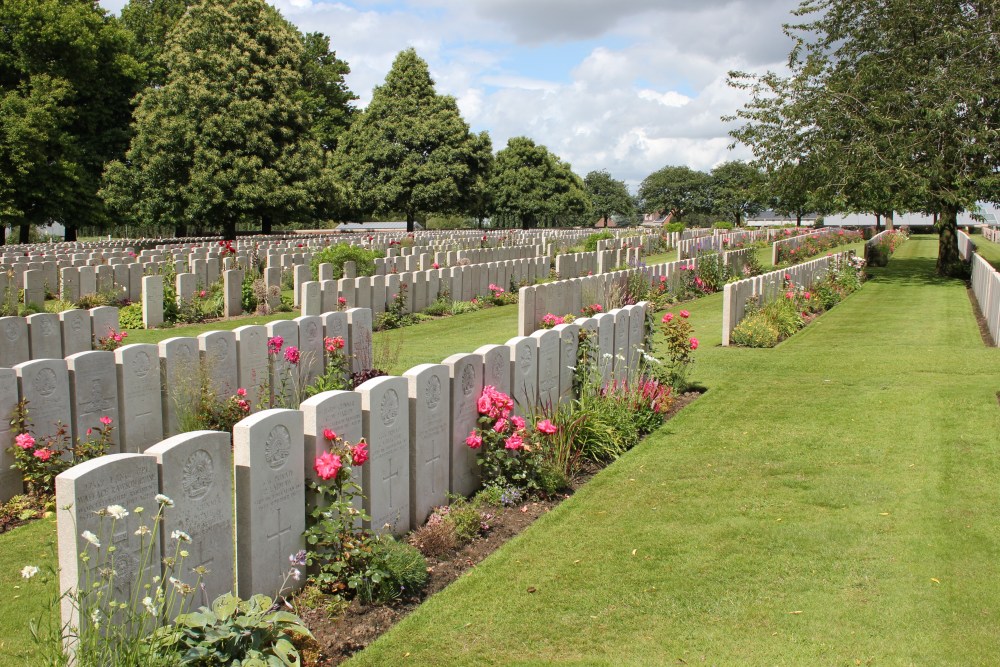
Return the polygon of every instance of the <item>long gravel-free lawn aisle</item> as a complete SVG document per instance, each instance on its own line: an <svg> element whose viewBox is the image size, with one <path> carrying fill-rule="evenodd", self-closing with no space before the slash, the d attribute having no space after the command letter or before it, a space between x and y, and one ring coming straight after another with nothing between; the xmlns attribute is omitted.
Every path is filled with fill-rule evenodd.
<svg viewBox="0 0 1000 667"><path fill-rule="evenodd" d="M627 665L684 664L963 665L994 664L1000 652L1000 464L1000 351L983 347L963 283L933 278L936 239L915 237L861 291L774 350L719 349L720 298L703 299L691 309L701 339L696 376L710 391L557 509L445 591L429 601L351 663L355 665L586 664Z"/></svg>

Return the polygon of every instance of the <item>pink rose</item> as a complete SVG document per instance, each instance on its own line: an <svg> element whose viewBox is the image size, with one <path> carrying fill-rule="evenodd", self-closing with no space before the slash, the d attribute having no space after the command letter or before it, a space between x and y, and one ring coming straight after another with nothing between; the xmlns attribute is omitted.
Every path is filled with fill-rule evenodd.
<svg viewBox="0 0 1000 667"><path fill-rule="evenodd" d="M293 365L299 364L300 359L300 353L297 347L293 346L289 346L284 353L284 357L287 362Z"/></svg>
<svg viewBox="0 0 1000 667"><path fill-rule="evenodd" d="M485 391L479 398L477 402L477 409L480 414L489 414L492 408L492 403L490 395L489 396Z"/></svg>
<svg viewBox="0 0 1000 667"><path fill-rule="evenodd" d="M111 424L113 419L109 416L102 416L99 421L104 425L107 426Z"/></svg>
<svg viewBox="0 0 1000 667"><path fill-rule="evenodd" d="M336 477L342 466L340 456L329 452L324 452L321 456L317 457L314 464L314 468L321 479L326 480Z"/></svg>
<svg viewBox="0 0 1000 667"><path fill-rule="evenodd" d="M811 294L809 291L805 291L803 295L806 300L812 299L811 298Z"/></svg>
<svg viewBox="0 0 1000 667"><path fill-rule="evenodd" d="M501 417L500 419L496 421L494 425L492 430L498 434L506 432L509 426L509 421L505 418Z"/></svg>
<svg viewBox="0 0 1000 667"><path fill-rule="evenodd" d="M238 388L236 392L236 395L240 397L245 397L247 394L247 390L244 388Z"/></svg>
<svg viewBox="0 0 1000 667"><path fill-rule="evenodd" d="M523 430L527 424L524 419L518 416L511 417L511 421L514 426L516 430Z"/></svg>
<svg viewBox="0 0 1000 667"><path fill-rule="evenodd" d="M665 324L670 322L673 320L674 316L672 312L667 312L663 317L661 321L661 322Z"/></svg>
<svg viewBox="0 0 1000 667"><path fill-rule="evenodd" d="M438 263L437 262L433 262L435 263L432 263L432 268L435 269L439 269L440 267Z"/></svg>
<svg viewBox="0 0 1000 667"><path fill-rule="evenodd" d="M363 465L369 458L369 454L367 448L367 443L363 440L351 448L352 460L352 465Z"/></svg>
<svg viewBox="0 0 1000 667"><path fill-rule="evenodd" d="M559 428L548 419L540 420L536 425L536 429L540 432L549 435L554 434Z"/></svg>
<svg viewBox="0 0 1000 667"><path fill-rule="evenodd" d="M789 300L794 298L794 293L790 291L788 292L786 292L785 297L786 299L790 299Z"/></svg>
<svg viewBox="0 0 1000 667"><path fill-rule="evenodd" d="M679 313L680 317L685 319L689 317L690 315L689 311L685 310L681 310Z"/></svg>
<svg viewBox="0 0 1000 667"><path fill-rule="evenodd" d="M52 455L52 451L44 448L34 450L33 456L37 458L44 462L49 460Z"/></svg>
<svg viewBox="0 0 1000 667"><path fill-rule="evenodd" d="M337 439L337 435L332 429L326 428L323 431L323 435L324 439L331 442Z"/></svg>
<svg viewBox="0 0 1000 667"><path fill-rule="evenodd" d="M516 451L522 448L524 444L522 437L519 435L515 434L505 439L505 448Z"/></svg>
<svg viewBox="0 0 1000 667"><path fill-rule="evenodd" d="M268 353L273 356L276 356L283 346L284 344L283 338L280 336L275 336L268 339L267 343Z"/></svg>
<svg viewBox="0 0 1000 667"><path fill-rule="evenodd" d="M338 297L338 304L341 305L346 305L347 301L345 297Z"/></svg>
<svg viewBox="0 0 1000 667"><path fill-rule="evenodd" d="M475 449L481 447L482 443L482 438L475 432L477 431L472 431L468 437L466 438L465 443L468 447Z"/></svg>
<svg viewBox="0 0 1000 667"><path fill-rule="evenodd" d="M25 450L33 448L36 442L32 435L28 433L21 433L15 437L15 445L20 448Z"/></svg>
<svg viewBox="0 0 1000 667"><path fill-rule="evenodd" d="M693 337L689 339L690 347L692 350L696 350L699 346L699 342L697 338Z"/></svg>

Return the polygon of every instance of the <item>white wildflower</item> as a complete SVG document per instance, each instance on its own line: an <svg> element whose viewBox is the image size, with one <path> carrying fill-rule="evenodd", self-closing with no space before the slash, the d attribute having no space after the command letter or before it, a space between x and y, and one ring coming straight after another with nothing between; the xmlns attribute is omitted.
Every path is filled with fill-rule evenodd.
<svg viewBox="0 0 1000 667"><path fill-rule="evenodd" d="M293 568L291 571L291 577L296 581L300 581L301 576L301 572L297 569Z"/></svg>
<svg viewBox="0 0 1000 667"><path fill-rule="evenodd" d="M91 621L95 627L99 626L102 619L103 618L100 609L96 608L91 612Z"/></svg>
<svg viewBox="0 0 1000 667"><path fill-rule="evenodd" d="M150 529L146 526L142 524L134 533L135 535L140 536L145 536L151 533Z"/></svg>
<svg viewBox="0 0 1000 667"><path fill-rule="evenodd" d="M39 573L39 568L36 566L29 565L24 567L21 571L21 576L25 579L29 579Z"/></svg>
<svg viewBox="0 0 1000 667"><path fill-rule="evenodd" d="M129 513L125 508L120 505L109 505L107 508L107 513L117 520L123 519L129 515Z"/></svg>
<svg viewBox="0 0 1000 667"><path fill-rule="evenodd" d="M186 532L179 530L174 530L171 534L171 539L180 541L185 542L191 542L191 538Z"/></svg>
<svg viewBox="0 0 1000 667"><path fill-rule="evenodd" d="M88 530L81 533L81 537L95 547L99 549L101 545L96 535Z"/></svg>
<svg viewBox="0 0 1000 667"><path fill-rule="evenodd" d="M170 507L174 506L174 501L165 495L161 494L157 494L155 497L156 502L162 505L166 505L166 506Z"/></svg>
<svg viewBox="0 0 1000 667"><path fill-rule="evenodd" d="M151 614L156 614L156 609L152 599L149 595L143 598L142 603L146 610Z"/></svg>

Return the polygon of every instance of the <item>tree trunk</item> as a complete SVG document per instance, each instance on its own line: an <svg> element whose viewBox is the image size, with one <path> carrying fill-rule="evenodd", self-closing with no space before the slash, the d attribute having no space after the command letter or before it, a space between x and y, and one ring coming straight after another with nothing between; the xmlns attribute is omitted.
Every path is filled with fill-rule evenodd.
<svg viewBox="0 0 1000 667"><path fill-rule="evenodd" d="M876 234L880 232L881 230L881 214L879 213L875 213L876 220L875 231Z"/></svg>
<svg viewBox="0 0 1000 667"><path fill-rule="evenodd" d="M894 215L892 211L885 214L885 222L886 230L891 231L894 229L893 222Z"/></svg>
<svg viewBox="0 0 1000 667"><path fill-rule="evenodd" d="M941 276L950 277L960 276L962 272L961 260L959 254L957 236L957 218L958 208L952 205L945 205L941 209L937 225L939 233L939 253L936 266L936 273Z"/></svg>
<svg viewBox="0 0 1000 667"><path fill-rule="evenodd" d="M736 212L734 218L735 216L735 227L737 228L741 227L741 217L739 212Z"/></svg>
<svg viewBox="0 0 1000 667"><path fill-rule="evenodd" d="M223 223L223 236L225 240L236 240L236 225L235 221L230 220Z"/></svg>
<svg viewBox="0 0 1000 667"><path fill-rule="evenodd" d="M415 216L413 211L408 210L406 214L407 216L406 221L406 225L407 233L413 233L415 230Z"/></svg>
<svg viewBox="0 0 1000 667"><path fill-rule="evenodd" d="M64 241L69 242L75 242L77 239L77 229L75 225L66 224L64 234Z"/></svg>
<svg viewBox="0 0 1000 667"><path fill-rule="evenodd" d="M30 223L22 223L20 226L19 243L24 244L29 243L30 237Z"/></svg>
<svg viewBox="0 0 1000 667"><path fill-rule="evenodd" d="M6 226L4 223L0 223L0 246L6 245Z"/></svg>
<svg viewBox="0 0 1000 667"><path fill-rule="evenodd" d="M271 218L265 215L266 216L262 216L261 223L261 233L265 235L272 234L273 226Z"/></svg>
<svg viewBox="0 0 1000 667"><path fill-rule="evenodd" d="M796 227L801 227L802 217L802 216L801 212L797 212L796 215Z"/></svg>
<svg viewBox="0 0 1000 667"><path fill-rule="evenodd" d="M182 223L177 223L174 227L174 233L176 238L183 238L187 236L187 228L186 224Z"/></svg>

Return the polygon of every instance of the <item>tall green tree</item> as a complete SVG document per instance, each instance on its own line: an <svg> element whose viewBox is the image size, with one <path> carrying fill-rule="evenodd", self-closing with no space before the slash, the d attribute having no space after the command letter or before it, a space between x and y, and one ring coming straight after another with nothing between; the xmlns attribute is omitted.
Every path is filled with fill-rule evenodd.
<svg viewBox="0 0 1000 667"><path fill-rule="evenodd" d="M524 229L546 226L552 227L580 222L591 212L589 197L582 179L574 173L569 165L548 151L545 146L537 145L527 137L514 137L509 140L507 146L497 154L491 186L495 214L499 221L514 221Z"/></svg>
<svg viewBox="0 0 1000 667"><path fill-rule="evenodd" d="M103 195L114 209L146 226L173 225L182 236L190 224L200 229L220 229L227 238L234 238L238 226L270 232L272 226L312 221L330 197L338 196L338 187L325 166L322 148L312 131L311 120L299 91L303 84L303 45L298 33L263 0L208 0L189 8L168 36L166 58L169 65L165 84L145 90L135 112L135 135L125 160L109 165Z"/></svg>
<svg viewBox="0 0 1000 667"><path fill-rule="evenodd" d="M584 182L590 201L591 207L599 219L610 220L613 215L631 217L635 214L634 200L623 180L615 180L607 170L590 171L584 178Z"/></svg>
<svg viewBox="0 0 1000 667"><path fill-rule="evenodd" d="M689 213L710 213L710 192L711 180L708 174L682 166L666 166L646 177L641 184L638 193L645 212L656 212L673 213L676 218L680 218Z"/></svg>
<svg viewBox="0 0 1000 667"><path fill-rule="evenodd" d="M811 161L802 161L798 163L790 163L783 165L768 177L767 186L768 202L775 212L795 218L797 227L801 226L802 219L805 215L813 213L821 214L825 212L823 200L815 194L819 189L820 170Z"/></svg>
<svg viewBox="0 0 1000 667"><path fill-rule="evenodd" d="M742 225L745 218L755 216L764 209L763 201L764 177L760 170L742 161L728 161L717 166L710 172L710 197L712 212L718 215L728 217L738 226Z"/></svg>
<svg viewBox="0 0 1000 667"><path fill-rule="evenodd" d="M167 37L189 6L196 4L196 0L130 0L122 9L120 18L121 24L133 35L135 56L145 68L145 85L162 86L166 80L168 68L164 58L167 42Z"/></svg>
<svg viewBox="0 0 1000 667"><path fill-rule="evenodd" d="M823 162L830 173L827 198L847 210L889 211L893 210L937 212L940 237L937 271L946 276L960 271L956 232L957 213L973 208L978 200L1000 201L1000 68L1000 6L993 0L806 0L796 9L797 23L786 26L786 32L797 40L789 59L790 75L730 73L732 85L749 90L753 98L736 116L745 122L731 134L753 150L757 162L772 173L784 164L812 158Z"/></svg>
<svg viewBox="0 0 1000 667"><path fill-rule="evenodd" d="M359 210L368 213L399 213L405 216L408 230L412 231L417 217L431 213L461 212L468 203L467 194L475 185L479 168L483 163L482 142L476 139L461 116L454 97L437 94L426 62L411 48L398 53L383 85L375 87L370 104L339 139L336 157L338 176L351 187L354 204Z"/></svg>
<svg viewBox="0 0 1000 667"><path fill-rule="evenodd" d="M123 153L127 145L131 98L138 89L141 68L129 54L129 38L114 19L94 3L73 0L19 0L0 2L0 216L0 243L5 242L4 226L20 227L20 242L27 242L30 226L61 222L66 228L66 240L75 240L78 225L101 226L109 221L97 193L100 176L107 161Z"/></svg>

